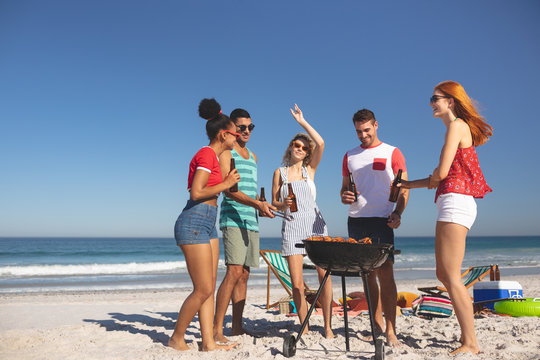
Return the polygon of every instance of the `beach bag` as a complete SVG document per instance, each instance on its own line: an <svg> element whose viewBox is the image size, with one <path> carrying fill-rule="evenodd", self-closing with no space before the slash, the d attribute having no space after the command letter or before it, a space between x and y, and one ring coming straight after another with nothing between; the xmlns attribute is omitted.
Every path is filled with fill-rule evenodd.
<svg viewBox="0 0 540 360"><path fill-rule="evenodd" d="M422 295L415 299L412 304L413 313L417 316L425 318L431 319L435 317L440 318L445 318L450 317L453 313L453 307L451 302L449 298L444 296L436 295Z"/></svg>

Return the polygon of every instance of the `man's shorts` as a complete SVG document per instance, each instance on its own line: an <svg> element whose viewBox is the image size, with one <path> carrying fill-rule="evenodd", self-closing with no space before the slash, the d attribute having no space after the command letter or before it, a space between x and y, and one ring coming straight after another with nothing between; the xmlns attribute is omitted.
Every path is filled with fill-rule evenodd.
<svg viewBox="0 0 540 360"><path fill-rule="evenodd" d="M348 217L348 236L356 239L360 239L366 237L371 237L373 244L389 244L394 245L394 234L393 229L388 226L388 218L372 217L360 217L358 218ZM387 260L394 262L394 255L390 254Z"/></svg>
<svg viewBox="0 0 540 360"><path fill-rule="evenodd" d="M436 203L438 211L438 216L437 221L456 223L466 227L468 229L470 229L474 222L477 214L477 208L475 200L471 195L467 195L455 193L446 193L438 196Z"/></svg>
<svg viewBox="0 0 540 360"><path fill-rule="evenodd" d="M222 229L224 250L225 254L225 261L227 265L243 265L248 267L259 268L259 232L236 227L226 227Z"/></svg>

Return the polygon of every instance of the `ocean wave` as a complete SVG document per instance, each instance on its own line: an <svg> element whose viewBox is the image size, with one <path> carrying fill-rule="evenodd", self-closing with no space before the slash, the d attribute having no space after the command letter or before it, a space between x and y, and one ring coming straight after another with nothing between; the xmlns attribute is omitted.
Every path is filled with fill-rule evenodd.
<svg viewBox="0 0 540 360"><path fill-rule="evenodd" d="M108 275L131 274L154 273L172 272L180 270L186 270L186 265L185 261L175 261L171 262L160 262L138 263L134 262L119 264L100 264L58 265L38 265L16 266L4 266L0 267L0 276L30 277L33 276L62 276L85 275Z"/></svg>
<svg viewBox="0 0 540 360"><path fill-rule="evenodd" d="M141 263L137 262L110 264L100 264L96 263L88 264L70 264L66 265L62 264L43 265L9 266L0 266L0 276L7 277L35 277L58 276L98 275L115 275L138 274L153 274L179 272L187 272L186 262L182 260L183 261L153 262ZM224 260L220 259L218 265L219 270L227 269ZM260 268L267 268L266 263L260 265Z"/></svg>

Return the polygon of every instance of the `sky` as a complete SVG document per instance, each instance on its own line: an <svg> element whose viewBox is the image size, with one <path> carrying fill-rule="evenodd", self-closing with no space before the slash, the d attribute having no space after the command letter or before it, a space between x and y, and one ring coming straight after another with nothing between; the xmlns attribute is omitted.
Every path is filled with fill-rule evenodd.
<svg viewBox="0 0 540 360"><path fill-rule="evenodd" d="M478 201L478 217L469 235L540 235L538 136L540 128L537 110L540 97L540 2L536 1L308 1L260 1L0 0L0 236L173 237L174 222L188 199L187 180L189 162L198 149L208 144L204 121L198 117L197 108L201 98L216 97L226 114L239 106L249 111L256 126L248 146L258 157L259 186L270 189L273 171L278 167L291 136L302 130L288 111L297 102L309 122L324 137L326 148L316 175L317 202L327 222L330 235L346 235L347 206L340 203L341 165L344 153L359 144L352 122L353 113L362 108L373 110L379 123L379 139L400 148L406 158L409 179L425 178L437 165L445 129L440 119L434 118L428 101L436 83L450 79L462 84L495 132L490 141L477 149L484 174L493 192ZM433 190L413 189L396 236L433 236L436 218ZM260 219L261 237L280 236L281 219Z"/></svg>

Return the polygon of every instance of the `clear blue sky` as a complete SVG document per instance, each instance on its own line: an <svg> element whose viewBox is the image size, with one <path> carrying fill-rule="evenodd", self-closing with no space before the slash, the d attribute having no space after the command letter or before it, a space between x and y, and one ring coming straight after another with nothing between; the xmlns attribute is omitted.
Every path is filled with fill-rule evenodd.
<svg viewBox="0 0 540 360"><path fill-rule="evenodd" d="M426 177L436 166L445 131L441 121L433 118L428 100L435 84L446 79L461 82L495 131L492 139L477 150L484 173L494 192L478 202L479 215L470 235L540 235L540 218L538 214L540 167L538 159L540 59L540 1L270 1L143 1L1 0L0 5L0 236L172 236L173 226L189 195L186 190L188 163L197 150L208 143L204 130L205 122L197 116L197 105L203 97L216 97L226 113L239 106L249 111L256 126L249 146L259 157L259 185L270 188L273 169L278 167L289 139L300 130L288 111L297 102L307 118L326 140L326 150L316 176L319 205L333 234L346 234L347 208L339 202L342 156L358 144L351 119L354 112L365 106L377 115L380 139L400 148L406 157L410 178ZM433 190L413 190L398 236L433 235L436 215ZM280 220L261 219L261 236L280 236Z"/></svg>

